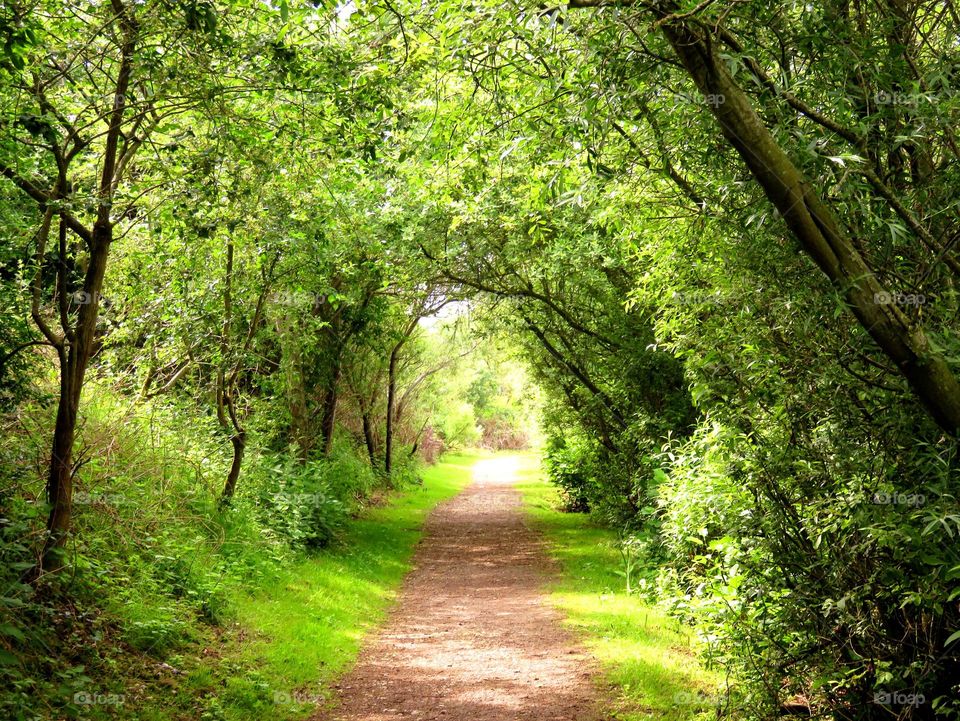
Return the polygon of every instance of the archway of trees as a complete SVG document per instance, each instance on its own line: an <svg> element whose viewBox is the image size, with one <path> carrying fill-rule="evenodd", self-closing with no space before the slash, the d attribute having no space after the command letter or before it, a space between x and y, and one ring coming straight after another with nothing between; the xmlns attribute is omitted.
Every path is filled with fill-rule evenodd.
<svg viewBox="0 0 960 721"><path fill-rule="evenodd" d="M37 596L73 573L111 567L117 541L104 542L93 497L128 492L126 518L242 515L248 503L285 542L322 546L355 500L408 481L418 460L479 439L503 448L526 444L535 408L547 470L570 506L646 539L661 601L710 640L707 651L753 702L746 714L771 719L796 703L824 718L888 718L891 707L873 702L878 692L909 690L928 702L895 708L897 719L951 718L960 713L960 596L958 239L960 19L952 2L669 2L663 1L294 3L41 0L0 5L0 297L0 387L4 429L0 459L4 593L0 648L10 657L45 611ZM295 495L321 493L325 502L299 505Z"/></svg>

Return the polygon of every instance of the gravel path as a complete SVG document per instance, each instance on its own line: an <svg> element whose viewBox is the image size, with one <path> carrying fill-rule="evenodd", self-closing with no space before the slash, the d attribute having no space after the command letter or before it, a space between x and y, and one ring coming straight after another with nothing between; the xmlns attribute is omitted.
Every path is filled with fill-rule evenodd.
<svg viewBox="0 0 960 721"><path fill-rule="evenodd" d="M335 709L316 718L331 721L427 721L590 721L598 718L593 662L564 627L544 596L543 587L552 569L538 537L524 524L519 493L512 486L516 476L517 458L480 460L474 469L474 481L462 494L438 507L431 515L414 560L415 568L406 580L388 623L365 645L355 669L340 681Z"/></svg>

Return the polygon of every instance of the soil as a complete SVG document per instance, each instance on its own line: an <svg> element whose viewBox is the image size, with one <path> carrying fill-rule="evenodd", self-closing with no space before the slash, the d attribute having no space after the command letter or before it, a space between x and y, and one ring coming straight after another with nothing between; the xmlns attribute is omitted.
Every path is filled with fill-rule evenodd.
<svg viewBox="0 0 960 721"><path fill-rule="evenodd" d="M415 554L414 569L406 579L388 623L365 644L355 668L340 681L333 709L322 713L314 721L578 721L599 720L595 665L544 596L544 587L554 570L539 537L525 525L519 493L511 486L515 478L515 459L489 459L476 464L473 482L462 494L438 507L427 520L425 536Z"/></svg>

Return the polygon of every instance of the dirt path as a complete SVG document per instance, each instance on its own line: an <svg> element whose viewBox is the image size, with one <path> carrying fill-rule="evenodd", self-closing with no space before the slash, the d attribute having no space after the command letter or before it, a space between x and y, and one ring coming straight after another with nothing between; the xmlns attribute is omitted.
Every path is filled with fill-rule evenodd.
<svg viewBox="0 0 960 721"><path fill-rule="evenodd" d="M427 533L415 556L415 570L408 576L390 621L364 648L355 669L338 684L339 706L319 719L346 721L440 720L445 721L590 721L597 718L591 660L561 624L558 614L549 607L541 591L550 567L537 536L524 526L519 493L512 488L517 459L505 458L480 461L474 469L474 482L464 493L437 508L426 524Z"/></svg>

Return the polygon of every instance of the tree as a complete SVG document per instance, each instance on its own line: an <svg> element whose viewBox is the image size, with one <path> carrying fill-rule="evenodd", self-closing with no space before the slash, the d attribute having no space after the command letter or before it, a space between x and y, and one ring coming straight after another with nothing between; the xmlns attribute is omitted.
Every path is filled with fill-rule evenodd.
<svg viewBox="0 0 960 721"><path fill-rule="evenodd" d="M125 192L135 157L164 117L180 108L166 105L170 86L149 86L154 75L142 63L140 53L148 38L168 37L147 10L117 0L64 19L44 6L35 17L45 22L29 22L31 46L22 48L23 60L5 67L5 100L11 109L4 121L6 132L0 158L0 173L35 203L40 222L34 236L35 249L31 310L34 323L57 355L60 372L60 389L47 483L50 510L41 568L55 570L59 567L58 551L70 528L72 505L73 446L82 390L89 361L96 347L97 323L109 253L119 225L136 212L135 196ZM51 233L55 242L53 281L48 282ZM51 315L44 307L45 300L54 300L58 309ZM69 38L69 48L53 41L55 37ZM86 71L92 65L103 69L94 76ZM48 45L61 50L47 52Z"/></svg>
<svg viewBox="0 0 960 721"><path fill-rule="evenodd" d="M399 320L399 325L392 330L392 343L387 364L387 385L385 419L384 454L384 472L389 478L393 470L393 455L396 424L398 420L397 398L398 394L398 378L402 353L418 329L421 320L436 314L445 306L455 299L444 295L434 286L417 289Z"/></svg>

